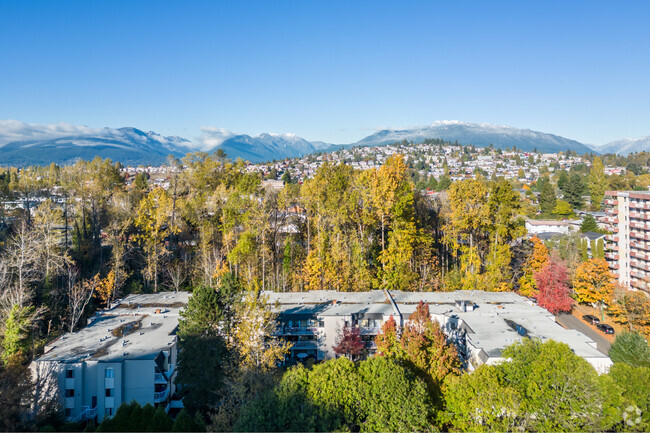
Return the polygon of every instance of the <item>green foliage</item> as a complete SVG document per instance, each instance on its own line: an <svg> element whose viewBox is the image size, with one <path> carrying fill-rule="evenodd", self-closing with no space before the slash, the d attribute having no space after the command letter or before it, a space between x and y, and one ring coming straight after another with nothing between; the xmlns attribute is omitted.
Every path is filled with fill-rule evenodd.
<svg viewBox="0 0 650 433"><path fill-rule="evenodd" d="M585 214L585 216L584 216L580 227L580 231L583 233L590 232L588 231L595 232L599 232L599 229L596 221L594 217L590 214Z"/></svg>
<svg viewBox="0 0 650 433"><path fill-rule="evenodd" d="M586 187L583 180L583 176L575 171L574 173L570 175L569 180L566 185L563 191L566 201L574 208L581 209L584 203L582 196L585 193Z"/></svg>
<svg viewBox="0 0 650 433"><path fill-rule="evenodd" d="M557 200L555 190L553 186L549 182L545 182L543 188L541 191L540 200L540 208L543 214L548 215L552 213L556 206Z"/></svg>
<svg viewBox="0 0 650 433"><path fill-rule="evenodd" d="M181 337L187 335L217 335L221 332L229 333L231 327L235 309L240 301L241 289L235 277L228 272L222 278L218 289L203 285L195 288L186 308L183 309L179 323L179 333Z"/></svg>
<svg viewBox="0 0 650 433"><path fill-rule="evenodd" d="M186 409L182 409L176 417L173 424L171 431L174 432L196 432L205 431L205 427L200 419L196 417L193 418L190 414Z"/></svg>
<svg viewBox="0 0 650 433"><path fill-rule="evenodd" d="M614 363L610 370L609 375L621 390L624 401L621 406L623 422L621 430L645 432L650 431L650 387L647 386L650 381L650 368L630 365L624 362Z"/></svg>
<svg viewBox="0 0 650 433"><path fill-rule="evenodd" d="M254 401L244 409L235 430L240 431L417 431L431 430L433 417L432 408L424 383L395 361L385 358L373 358L356 365L344 358L325 362L310 371L301 366L295 367L288 371L277 386Z"/></svg>
<svg viewBox="0 0 650 433"><path fill-rule="evenodd" d="M181 338L178 360L178 370L176 381L180 388L178 394L183 399L185 407L191 411L206 414L210 408L222 397L221 391L224 386L225 371L228 367L231 360L231 354L223 337L211 335L200 335L188 334Z"/></svg>
<svg viewBox="0 0 650 433"><path fill-rule="evenodd" d="M599 376L588 362L574 354L567 345L550 340L544 343L534 340L524 340L505 349L502 356L509 360L494 366L481 366L472 373L450 380L445 394L447 410L444 417L453 428L462 431L591 431L610 430L620 422L623 402L620 389L612 379L605 375Z"/></svg>
<svg viewBox="0 0 650 433"><path fill-rule="evenodd" d="M505 382L519 393L526 428L537 431L571 431L605 429L610 428L609 409L606 405L609 398L603 391L596 372L586 360L574 354L568 346L551 340L544 343L534 340L524 340L505 349L503 353L504 358L511 358L510 362L502 364Z"/></svg>
<svg viewBox="0 0 650 433"><path fill-rule="evenodd" d="M625 363L635 367L650 367L650 347L644 337L639 332L631 331L618 334L608 353L614 363Z"/></svg>
<svg viewBox="0 0 650 433"><path fill-rule="evenodd" d="M11 363L20 363L24 353L28 346L29 342L29 327L31 323L30 316L35 307L22 307L14 304L5 320L4 327L4 334L2 337L2 349L0 356L5 366Z"/></svg>

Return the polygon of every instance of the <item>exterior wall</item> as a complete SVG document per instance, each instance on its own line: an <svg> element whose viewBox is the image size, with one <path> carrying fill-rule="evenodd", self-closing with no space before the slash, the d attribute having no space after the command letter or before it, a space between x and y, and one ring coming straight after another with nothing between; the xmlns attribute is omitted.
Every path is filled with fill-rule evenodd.
<svg viewBox="0 0 650 433"><path fill-rule="evenodd" d="M617 276L619 283L634 289L649 290L646 282L650 277L650 193L606 191L605 208L608 215L600 220L606 225L606 229L614 234L606 236L606 258L613 273Z"/></svg>
<svg viewBox="0 0 650 433"><path fill-rule="evenodd" d="M123 398L125 402L137 401L139 404L144 405L148 403L153 403L154 393L154 377L156 363L152 360L125 360L123 380Z"/></svg>
<svg viewBox="0 0 650 433"><path fill-rule="evenodd" d="M552 232L558 233L569 234L569 223L561 224L533 224L528 221L524 224L529 234L554 233Z"/></svg>
<svg viewBox="0 0 650 433"><path fill-rule="evenodd" d="M39 387L47 389L38 391L45 398L45 394L57 396L66 412L66 419L75 420L87 409L97 408L92 417L96 417L98 423L108 416L112 416L122 403L136 401L142 405L151 404L161 404L166 407L175 391L174 379L176 375L177 347L175 343L167 352L166 369L172 372L167 381L155 380L156 364L153 359L134 360L128 359L117 362L85 361L78 363L63 363L48 361L34 362L30 367ZM160 394L166 387L169 391L163 399L154 397L157 390ZM66 378L67 370L72 370L74 378ZM107 369L112 369L112 377L106 377ZM67 397L68 390L74 390L74 396ZM111 390L107 397L107 389Z"/></svg>

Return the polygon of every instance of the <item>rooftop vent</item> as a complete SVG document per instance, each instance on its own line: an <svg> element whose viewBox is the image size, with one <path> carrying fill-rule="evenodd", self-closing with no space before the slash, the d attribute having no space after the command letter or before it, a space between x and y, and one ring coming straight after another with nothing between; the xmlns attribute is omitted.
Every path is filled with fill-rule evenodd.
<svg viewBox="0 0 650 433"><path fill-rule="evenodd" d="M460 311L464 312L468 312L473 311L476 307L476 306L472 301L466 300L456 300L455 302Z"/></svg>

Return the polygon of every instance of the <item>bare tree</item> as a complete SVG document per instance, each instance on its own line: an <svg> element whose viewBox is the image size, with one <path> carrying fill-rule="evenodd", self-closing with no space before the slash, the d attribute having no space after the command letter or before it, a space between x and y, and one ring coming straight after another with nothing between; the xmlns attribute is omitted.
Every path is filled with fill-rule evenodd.
<svg viewBox="0 0 650 433"><path fill-rule="evenodd" d="M167 286L171 288L176 292L178 292L185 281L187 276L187 263L183 260L175 260L166 267L165 272L168 278Z"/></svg>
<svg viewBox="0 0 650 433"><path fill-rule="evenodd" d="M69 302L68 308L69 312L68 322L69 331L73 332L78 322L83 315L85 308L91 299L96 288L99 283L99 279L97 274L93 279L78 281L76 281L78 274L77 270L75 279L69 278L69 281L75 281L75 283L69 286L68 298ZM70 272L74 274L74 270Z"/></svg>
<svg viewBox="0 0 650 433"><path fill-rule="evenodd" d="M10 238L9 243L4 259L6 262L11 278L19 293L28 298L31 293L30 289L30 285L38 280L40 276L38 261L39 256L38 251L38 241L33 230L29 228L26 221L22 221L18 226L13 236Z"/></svg>
<svg viewBox="0 0 650 433"><path fill-rule="evenodd" d="M36 210L34 218L34 224L35 236L37 239L37 248L39 259L39 264L45 277L51 277L62 272L65 266L71 263L71 259L64 247L64 237L61 232L61 228L64 224L63 214L61 210L54 208L50 202L43 202Z"/></svg>

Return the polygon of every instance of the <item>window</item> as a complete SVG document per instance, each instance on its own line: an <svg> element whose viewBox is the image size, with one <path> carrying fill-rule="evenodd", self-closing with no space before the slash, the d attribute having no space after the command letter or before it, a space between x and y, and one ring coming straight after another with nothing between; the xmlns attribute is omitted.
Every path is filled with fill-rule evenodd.
<svg viewBox="0 0 650 433"><path fill-rule="evenodd" d="M113 409L111 408L105 408L105 416L112 416L113 412L112 414Z"/></svg>
<svg viewBox="0 0 650 433"><path fill-rule="evenodd" d="M66 378L71 379L69 378L74 378L74 370L70 369L67 369L66 372Z"/></svg>
<svg viewBox="0 0 650 433"><path fill-rule="evenodd" d="M65 394L66 397L74 397L74 391L76 390L72 389L66 389Z"/></svg>
<svg viewBox="0 0 650 433"><path fill-rule="evenodd" d="M111 368L107 368L105 371L105 378L114 378L114 370Z"/></svg>
<svg viewBox="0 0 650 433"><path fill-rule="evenodd" d="M105 396L108 397L112 397L114 395L113 390L114 389L108 388L106 389L105 390Z"/></svg>

